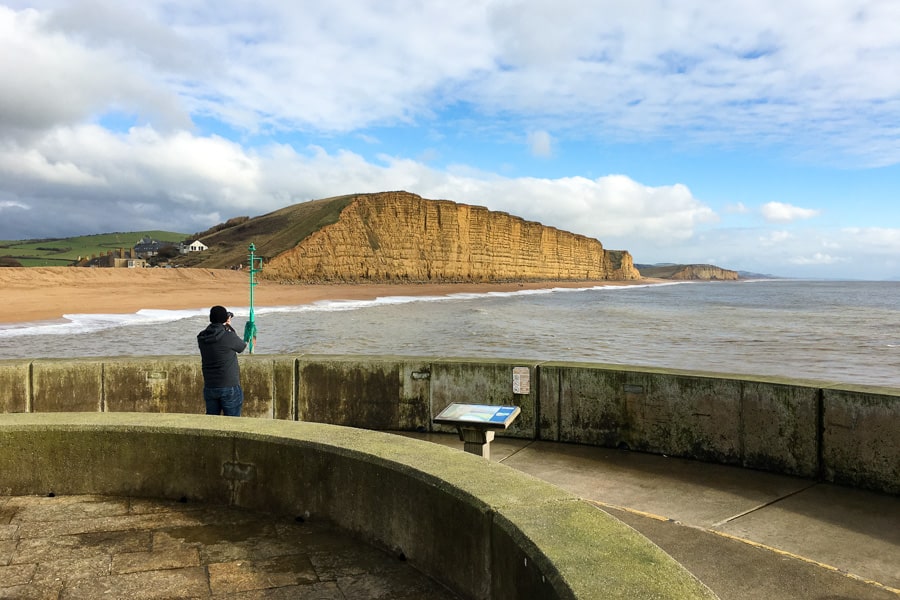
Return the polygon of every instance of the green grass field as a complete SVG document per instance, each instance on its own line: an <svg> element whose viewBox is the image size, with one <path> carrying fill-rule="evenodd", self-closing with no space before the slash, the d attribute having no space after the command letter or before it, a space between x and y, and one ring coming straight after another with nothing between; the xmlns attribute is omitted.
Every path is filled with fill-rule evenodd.
<svg viewBox="0 0 900 600"><path fill-rule="evenodd" d="M0 258L12 258L27 267L50 266L69 266L80 258L103 255L121 248L130 249L144 237L149 237L158 241L178 243L185 240L188 234L165 231L147 231L145 232L123 232L91 235L61 239L37 240L0 241Z"/></svg>

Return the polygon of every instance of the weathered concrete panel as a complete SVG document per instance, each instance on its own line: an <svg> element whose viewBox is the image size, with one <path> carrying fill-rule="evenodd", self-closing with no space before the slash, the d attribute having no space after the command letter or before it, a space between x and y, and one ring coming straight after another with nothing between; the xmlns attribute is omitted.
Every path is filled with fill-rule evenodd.
<svg viewBox="0 0 900 600"><path fill-rule="evenodd" d="M391 541L395 555L402 554L413 566L440 565L438 580L458 593L475 591L474 597L488 597L491 574L490 553L491 541L490 534L491 514L481 500L474 497L462 502L449 484L417 476L412 469L397 469L395 465L363 464L340 457L332 457L336 462L325 487L342 526L375 543L384 544L385 539ZM453 457L445 462L449 469ZM356 493L341 493L351 489Z"/></svg>
<svg viewBox="0 0 900 600"><path fill-rule="evenodd" d="M298 420L321 422L354 427L396 430L416 428L421 422L409 422L410 410L400 402L404 391L403 375L419 363L410 363L410 368L404 367L406 360L393 357L320 357L310 358L298 357ZM413 419L419 413L413 408Z"/></svg>
<svg viewBox="0 0 900 600"><path fill-rule="evenodd" d="M556 426L559 441L583 443L611 447L626 447L637 450L730 463L740 463L740 419L741 381L666 372L552 363L541 365L541 385L555 385L559 392L556 400L552 389L541 397L542 412L555 404L558 411L556 418L551 413L544 418L544 430L551 434Z"/></svg>
<svg viewBox="0 0 900 600"><path fill-rule="evenodd" d="M643 418L641 436L649 450L679 456L730 464L740 464L740 435L741 381L710 377L663 373L649 374L649 388L643 401L639 401Z"/></svg>
<svg viewBox="0 0 900 600"><path fill-rule="evenodd" d="M251 356L239 356L241 377L241 384L244 396L242 416L261 418L274 418L275 388L274 363L270 357L263 355L255 355Z"/></svg>
<svg viewBox="0 0 900 600"><path fill-rule="evenodd" d="M292 357L274 357L273 362L273 368L274 418L284 420L296 420L296 360Z"/></svg>
<svg viewBox="0 0 900 600"><path fill-rule="evenodd" d="M408 358L401 365L401 387L398 425L404 430L415 431L429 431L431 419L430 404L431 376L431 363L423 359Z"/></svg>
<svg viewBox="0 0 900 600"><path fill-rule="evenodd" d="M496 432L498 436L507 436L533 439L536 435L536 400L539 394L537 379L537 364L514 360L486 362L473 359L472 360L436 361L432 362L431 380L431 419L453 402L461 403L517 406L522 410L508 430ZM528 367L531 379L530 392L526 394L513 394L513 367ZM432 425L434 431L454 432L455 428L439 425Z"/></svg>
<svg viewBox="0 0 900 600"><path fill-rule="evenodd" d="M741 405L742 422L741 441L743 448L743 466L775 472L806 477L816 477L818 469L818 389L791 385L744 381Z"/></svg>
<svg viewBox="0 0 900 600"><path fill-rule="evenodd" d="M825 478L830 481L897 494L900 490L900 402L900 396L846 389L823 389L823 407L822 457Z"/></svg>
<svg viewBox="0 0 900 600"><path fill-rule="evenodd" d="M117 495L182 498L216 504L228 504L231 499L231 485L222 476L222 465L231 459L234 443L227 437L213 435L198 442L198 436L167 436L149 431L117 431L100 428L75 434L66 427L9 432L5 430L0 437L0 494L24 495L113 493Z"/></svg>
<svg viewBox="0 0 900 600"><path fill-rule="evenodd" d="M440 564L439 581L458 591L475 589L486 592L490 584L490 514L476 501L461 502L440 480L417 477L414 471L367 458L353 451L340 453L324 451L322 447L290 446L265 441L237 440L235 461L257 471L256 476L237 486L235 503L240 506L263 506L274 512L328 520L397 556L402 553L409 563L420 568ZM342 445L344 437L352 445L358 445L362 431L334 431L329 442ZM392 436L392 441L379 440L376 444L405 444L406 438ZM447 469L454 469L452 462L458 454L448 457ZM485 592L474 597L488 597Z"/></svg>
<svg viewBox="0 0 900 600"><path fill-rule="evenodd" d="M41 413L46 412L100 412L102 408L102 392L103 362L99 360L38 360L33 362L32 375L32 411Z"/></svg>
<svg viewBox="0 0 900 600"><path fill-rule="evenodd" d="M125 358L104 361L104 388L106 412L139 412L204 414L205 408L202 393L203 381L200 361L196 358L180 357L155 357L151 358Z"/></svg>
<svg viewBox="0 0 900 600"><path fill-rule="evenodd" d="M541 364L536 367L538 386L536 401L536 438L551 441L560 441L561 437L560 426L561 413L560 396L560 390L562 371L559 366L551 364Z"/></svg>
<svg viewBox="0 0 900 600"><path fill-rule="evenodd" d="M30 389L30 362L24 361L1 361L0 366L0 413L9 413L28 412L28 397Z"/></svg>
<svg viewBox="0 0 900 600"><path fill-rule="evenodd" d="M582 443L611 447L622 445L632 446L634 442L630 433L632 426L627 408L625 380L629 377L622 372L576 365L552 366L544 365L540 368L542 385L549 373L553 372L553 377L558 378L558 421L559 441ZM642 391L646 384L642 379L640 383Z"/></svg>

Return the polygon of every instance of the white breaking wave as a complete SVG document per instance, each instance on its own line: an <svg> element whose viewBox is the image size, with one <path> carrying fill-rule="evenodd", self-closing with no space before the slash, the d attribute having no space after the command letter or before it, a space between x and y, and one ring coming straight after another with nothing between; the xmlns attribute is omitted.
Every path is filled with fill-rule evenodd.
<svg viewBox="0 0 900 600"><path fill-rule="evenodd" d="M130 326L159 324L199 318L205 319L208 315L208 308L183 310L142 309L135 313L121 314L65 314L62 320L19 323L0 325L0 340L28 336L89 334L105 330ZM387 296L369 300L324 300L302 305L254 307L255 315L280 313L315 312L334 312L360 310L377 306L452 301L572 292L581 292L591 290L606 290L611 291L680 284L685 282L668 282L664 283L618 286L595 286L579 288L554 288L518 290L506 292L458 293L436 296ZM250 307L232 307L231 311L238 317L248 318Z"/></svg>
<svg viewBox="0 0 900 600"><path fill-rule="evenodd" d="M900 282L769 282L738 282L613 286L591 288L455 294L444 296L388 296L366 301L334 300L296 306L261 307L255 311L258 328L256 353L266 355L367 355L509 359L533 361L568 361L797 378L900 388L900 356L896 332L900 327ZM56 358L190 356L199 361L196 335L208 325L208 307L184 311L139 311L132 315L69 315L65 320L0 327L0 359L21 360ZM235 329L242 330L249 312L247 307L229 307L236 315Z"/></svg>

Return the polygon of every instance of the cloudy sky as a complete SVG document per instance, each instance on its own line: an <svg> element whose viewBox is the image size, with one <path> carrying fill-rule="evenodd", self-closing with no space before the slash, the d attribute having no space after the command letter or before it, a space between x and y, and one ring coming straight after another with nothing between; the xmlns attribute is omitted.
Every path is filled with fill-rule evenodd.
<svg viewBox="0 0 900 600"><path fill-rule="evenodd" d="M298 202L346 193L406 190L430 198L477 204L596 238L608 248L629 250L637 263L711 263L733 269L795 277L881 279L900 278L900 3L894 0L450 0L232 1L0 0L0 240L159 229L192 233L238 215L256 216Z"/></svg>

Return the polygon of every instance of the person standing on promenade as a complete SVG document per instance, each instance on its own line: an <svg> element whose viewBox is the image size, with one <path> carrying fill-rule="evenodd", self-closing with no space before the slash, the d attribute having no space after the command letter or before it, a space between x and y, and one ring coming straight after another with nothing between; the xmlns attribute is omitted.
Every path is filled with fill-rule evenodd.
<svg viewBox="0 0 900 600"><path fill-rule="evenodd" d="M211 307L209 316L210 324L196 336L201 356L204 384L203 393L207 415L241 416L243 398L237 354L243 352L247 345L236 333L230 323L232 314L219 305Z"/></svg>

